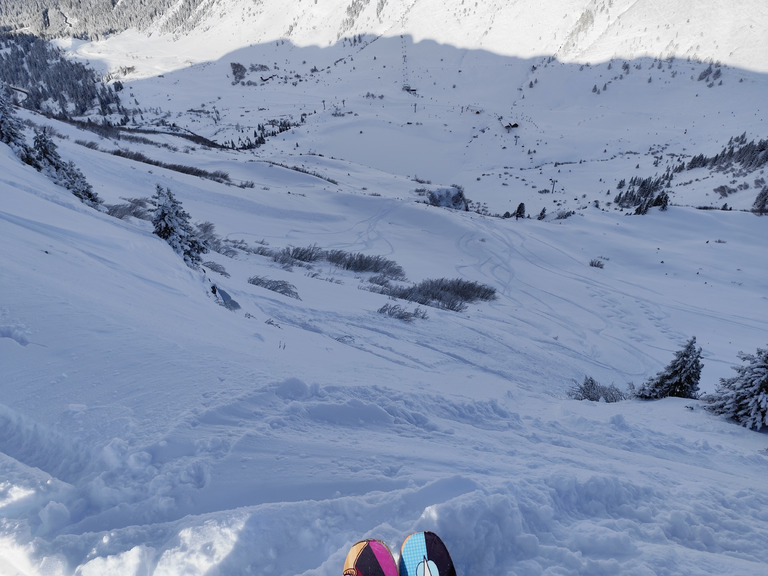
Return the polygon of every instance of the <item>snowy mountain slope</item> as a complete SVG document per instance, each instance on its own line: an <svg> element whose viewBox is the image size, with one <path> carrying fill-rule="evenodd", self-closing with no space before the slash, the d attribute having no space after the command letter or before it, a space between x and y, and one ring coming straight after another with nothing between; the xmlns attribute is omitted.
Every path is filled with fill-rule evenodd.
<svg viewBox="0 0 768 576"><path fill-rule="evenodd" d="M8 573L335 574L350 543L365 535L383 538L394 547L414 528L437 529L449 544L462 574L492 568L512 573L677 572L753 574L764 564L764 437L715 418L688 401L591 405L564 398L568 387L587 373L606 383L638 382L662 367L686 337L695 333L704 349L704 390L729 373L737 351L761 344L766 307L762 219L745 212L703 212L681 207L636 218L592 210L564 221L506 220L425 206L407 194L412 181L339 160L317 157L314 165L338 184L268 163L249 154L200 149L174 153L207 167L239 167L258 187L231 187L113 156L76 144L89 136L57 122L61 155L76 160L105 201L151 193L156 183L173 188L195 219L210 219L224 236L277 247L311 245L384 255L401 263L410 279L456 275L491 284L499 298L458 313L428 308L428 319L406 323L375 313L388 299L359 288L365 279L325 264L287 270L262 255L210 256L230 275L193 272L140 222L123 222L90 210L3 150L2 279L3 436L0 565ZM298 288L299 301L247 284L253 274L288 280ZM242 305L233 313L218 304L208 288L213 281ZM379 196L360 191L359 182L375 182ZM604 270L587 265L603 256Z"/></svg>
<svg viewBox="0 0 768 576"><path fill-rule="evenodd" d="M725 4L712 0L694 2L690 0L667 3L654 0L558 0L545 5L527 0L506 1L494 0L481 3L422 0L395 1L387 0L328 0L321 3L230 0L172 2L168 0L141 1L125 0L110 6L97 2L37 2L33 4L12 0L4 0L1 23L51 35L83 37L84 33L96 37L132 29L185 37L190 31L205 32L207 50L228 50L287 38L298 45L331 46L346 36L369 35L392 37L407 33L419 41L430 40L463 48L479 49L525 58L552 54L565 61L594 62L615 58L666 57L709 59L753 70L766 71L765 56L768 46L763 30L768 19L768 8L760 0L742 0Z"/></svg>
<svg viewBox="0 0 768 576"><path fill-rule="evenodd" d="M632 217L613 202L621 179L653 177L697 154L715 155L735 136L766 137L765 75L725 65L700 81L708 62L642 58L578 64L561 61L585 46L601 50L597 32L608 29L603 11L555 58L510 56L407 34L336 41L338 11L284 41L275 6L262 3L251 10L273 10L269 38L245 42L249 21L230 10L186 38L128 32L102 41L67 43L73 55L120 76L128 131L106 137L21 111L24 121L52 126L62 158L76 162L105 203L152 195L157 185L171 188L195 221L211 221L221 237L248 244L234 258L207 253L202 271L192 271L142 220L118 220L88 208L0 147L0 294L0 574L337 574L349 545L365 536L382 538L395 549L413 529L436 529L449 545L461 575L487 570L511 574L756 574L766 565L765 437L708 414L696 401L593 403L568 400L567 390L586 375L621 388L656 374L692 334L703 348L702 390L709 393L738 360L736 352L766 345L765 220L749 212L765 170L685 170L672 178L670 210ZM312 246L387 257L402 266L409 281L457 277L490 285L498 297L457 312L426 307L427 318L404 322L378 312L386 303L417 307L370 291L370 274L345 271L325 261L286 267L254 250ZM189 131L222 144L245 142L262 126L284 119L295 125L252 150L232 150L188 140ZM425 205L425 192L453 184L463 186L474 210L460 212ZM381 4L397 22L426 22L425 3ZM359 9L347 34L377 23L373 3L351 3ZM227 173L230 185L162 167L164 163ZM253 276L289 282L299 300L249 283ZM459 16L474 34L488 22L468 6ZM531 219L499 218L523 202ZM155 165L108 153L117 149L150 158ZM239 303L228 311L212 284ZM234 62L246 68L242 82L234 83ZM306 7L296 2L281 11L282 18ZM643 6L613 3L632 14ZM501 12L521 5L486 4ZM725 197L714 190L724 184L734 189Z"/></svg>
<svg viewBox="0 0 768 576"><path fill-rule="evenodd" d="M617 60L591 65L566 64L550 58L518 59L426 42L413 43L409 37L369 39L356 43L343 42L328 49L304 48L285 42L253 46L223 56L218 60L177 70L165 56L176 46L163 38L124 37L76 46L74 53L113 71L135 64L136 69L124 78L123 102L128 110L128 127L152 127L166 131L169 123L221 143L241 146L253 140L260 126L284 120L294 127L256 150L256 155L279 156L286 165L301 165L312 171L330 157L383 172L431 181L435 186L462 185L470 199L494 213L513 212L521 200L535 217L544 207L548 212L578 210L597 201L601 208L610 207L622 180L660 176L697 154L714 155L726 147L733 136L761 139L767 130L764 103L765 77L743 70L688 60ZM720 173L676 172L668 191L674 204L750 209L759 189L753 174L737 174L738 170ZM139 52L144 44L151 56L139 60L125 55ZM232 64L245 68L241 81L234 82ZM725 198L714 190L725 184L734 191ZM415 183L411 191L426 188Z"/></svg>

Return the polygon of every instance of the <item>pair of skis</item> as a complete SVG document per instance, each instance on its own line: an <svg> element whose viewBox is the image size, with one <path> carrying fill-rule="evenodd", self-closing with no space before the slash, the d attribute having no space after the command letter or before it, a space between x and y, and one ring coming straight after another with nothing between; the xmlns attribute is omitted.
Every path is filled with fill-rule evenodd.
<svg viewBox="0 0 768 576"><path fill-rule="evenodd" d="M374 539L363 540L352 546L345 561L343 576L456 576L455 568L445 545L437 535L431 532L417 532L407 537L401 547L399 567L395 562L390 550L385 543Z"/></svg>

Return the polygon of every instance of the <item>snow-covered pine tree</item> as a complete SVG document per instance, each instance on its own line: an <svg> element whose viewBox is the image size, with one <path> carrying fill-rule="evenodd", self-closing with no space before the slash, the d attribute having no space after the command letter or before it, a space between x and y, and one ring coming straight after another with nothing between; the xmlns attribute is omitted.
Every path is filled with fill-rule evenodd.
<svg viewBox="0 0 768 576"><path fill-rule="evenodd" d="M768 214L768 186L764 186L757 196L753 204L751 211L759 215Z"/></svg>
<svg viewBox="0 0 768 576"><path fill-rule="evenodd" d="M175 252L183 257L186 264L192 268L197 268L201 262L201 254L206 253L207 249L198 239L191 223L189 214L183 209L181 203L175 197L169 188L164 188L158 184L153 199L155 206L152 222L154 227L154 233L167 242Z"/></svg>
<svg viewBox="0 0 768 576"><path fill-rule="evenodd" d="M702 366L701 359L701 348L696 348L696 339L694 335L687 343L683 349L676 352L675 357L666 368L640 386L635 393L636 398L647 399L658 399L666 397L698 398L699 383Z"/></svg>
<svg viewBox="0 0 768 576"><path fill-rule="evenodd" d="M756 354L738 353L739 358L746 364L732 367L738 375L730 378L721 378L714 394L705 397L705 408L716 414L724 415L734 420L743 426L752 429L759 430L763 427L768 427L768 347L764 349L758 348Z"/></svg>
<svg viewBox="0 0 768 576"><path fill-rule="evenodd" d="M104 201L99 197L78 167L71 161L64 164L57 174L57 178L56 182L69 190L84 203L94 208L98 209Z"/></svg>
<svg viewBox="0 0 768 576"><path fill-rule="evenodd" d="M41 129L35 129L34 134L32 156L33 166L38 170L49 176L50 179L55 180L57 172L64 168L64 163L59 154L56 145L51 138L49 129L46 126Z"/></svg>
<svg viewBox="0 0 768 576"><path fill-rule="evenodd" d="M65 162L60 156L47 128L35 129L34 143L30 155L31 165L44 174L53 182L69 190L85 204L97 209L101 206L102 201L76 165L72 162Z"/></svg>
<svg viewBox="0 0 768 576"><path fill-rule="evenodd" d="M12 103L12 99L9 88L5 87L0 92L0 142L4 143L10 146L18 156L24 159L29 155L29 150L25 141L22 124L16 115L15 109Z"/></svg>

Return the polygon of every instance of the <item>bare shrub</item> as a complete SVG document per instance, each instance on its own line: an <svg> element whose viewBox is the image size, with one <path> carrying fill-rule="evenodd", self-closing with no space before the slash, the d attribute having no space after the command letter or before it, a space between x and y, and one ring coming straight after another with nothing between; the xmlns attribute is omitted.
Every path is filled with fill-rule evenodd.
<svg viewBox="0 0 768 576"><path fill-rule="evenodd" d="M378 255L372 256L359 253L351 253L340 250L332 250L326 253L326 257L327 261L343 269L355 272L370 272L381 275L393 280L405 280L405 273L401 266L395 262Z"/></svg>
<svg viewBox="0 0 768 576"><path fill-rule="evenodd" d="M578 400L587 400L595 402L604 401L609 403L616 402L626 399L626 394L620 390L614 385L605 386L600 384L591 377L585 376L583 383L574 385L567 393L569 397Z"/></svg>
<svg viewBox="0 0 768 576"><path fill-rule="evenodd" d="M295 287L295 286L286 281L278 280L273 280L268 278L257 276L253 276L248 279L248 283L255 285L294 299L301 300Z"/></svg>
<svg viewBox="0 0 768 576"><path fill-rule="evenodd" d="M315 244L304 247L294 247L287 249L292 259L310 263L321 259L324 257L325 251L320 248Z"/></svg>
<svg viewBox="0 0 768 576"><path fill-rule="evenodd" d="M224 266L220 264L213 261L207 261L202 263L202 266L229 279L230 275L226 270Z"/></svg>
<svg viewBox="0 0 768 576"><path fill-rule="evenodd" d="M466 308L466 304L480 300L488 301L495 298L495 289L489 286L472 281L460 279L428 279L412 286L391 287L382 291L393 297L410 301L425 305L456 311L462 311Z"/></svg>
<svg viewBox="0 0 768 576"><path fill-rule="evenodd" d="M390 279L386 275L382 274L378 274L368 278L368 282L375 285L383 287L390 287Z"/></svg>
<svg viewBox="0 0 768 576"><path fill-rule="evenodd" d="M251 253L258 255L267 257L272 258L276 260L279 252L263 244L251 249Z"/></svg>
<svg viewBox="0 0 768 576"><path fill-rule="evenodd" d="M230 177L228 173L221 171L210 172L200 168L192 166L177 164L170 164L155 160L140 152L120 149L116 149L111 152L113 155L144 163L182 173L212 180L221 183L230 183Z"/></svg>
<svg viewBox="0 0 768 576"><path fill-rule="evenodd" d="M428 317L427 313L417 306L413 311L409 311L405 308L397 304L393 304L387 303L378 310L378 313L387 315L390 317L408 322L412 322L415 318L423 319L427 319Z"/></svg>
<svg viewBox="0 0 768 576"><path fill-rule="evenodd" d="M151 220L152 216L150 211L154 208L151 204L150 198L121 198L127 202L120 204L106 205L107 213L115 218L124 219L131 217L144 220Z"/></svg>
<svg viewBox="0 0 768 576"><path fill-rule="evenodd" d="M463 187L455 184L448 188L440 188L433 190L427 192L428 203L435 206L452 208L458 210L467 211L469 206L468 200L465 195Z"/></svg>

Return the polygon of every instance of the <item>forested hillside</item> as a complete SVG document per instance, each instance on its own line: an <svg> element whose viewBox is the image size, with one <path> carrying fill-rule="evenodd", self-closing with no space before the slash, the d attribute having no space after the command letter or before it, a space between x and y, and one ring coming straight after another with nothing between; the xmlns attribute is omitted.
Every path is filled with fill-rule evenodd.
<svg viewBox="0 0 768 576"><path fill-rule="evenodd" d="M89 112L99 112L103 117L120 111L119 98L116 93L121 84L110 85L102 81L93 70L82 63L65 58L62 52L47 42L31 34L0 32L0 82L14 90L20 104L26 108L53 116L72 117L82 116Z"/></svg>
<svg viewBox="0 0 768 576"><path fill-rule="evenodd" d="M143 29L148 28L179 2L175 0L122 1L124 2L92 0L1 0L0 5L0 23L8 27L25 29L35 34L50 37L72 36L77 37L91 37L116 33L132 27ZM192 0L184 4L199 4L200 0Z"/></svg>

